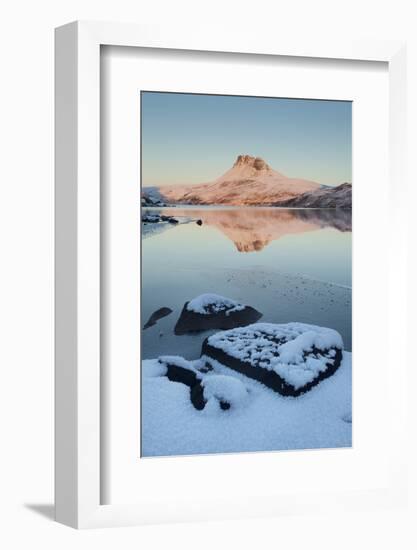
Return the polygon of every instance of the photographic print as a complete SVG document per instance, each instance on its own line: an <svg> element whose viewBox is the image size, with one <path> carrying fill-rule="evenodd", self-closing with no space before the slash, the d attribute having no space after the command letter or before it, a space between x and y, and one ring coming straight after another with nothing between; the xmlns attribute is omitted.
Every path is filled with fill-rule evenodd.
<svg viewBox="0 0 417 550"><path fill-rule="evenodd" d="M352 447L352 102L343 101L142 91L140 95L141 175L140 192L141 242L141 457Z"/></svg>

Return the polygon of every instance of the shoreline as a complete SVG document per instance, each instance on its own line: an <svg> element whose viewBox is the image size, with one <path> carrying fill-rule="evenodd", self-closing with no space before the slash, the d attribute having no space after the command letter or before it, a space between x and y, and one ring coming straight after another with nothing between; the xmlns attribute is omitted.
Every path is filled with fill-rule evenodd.
<svg viewBox="0 0 417 550"><path fill-rule="evenodd" d="M178 354L193 360L199 353L204 339L211 331L180 336L175 336L173 330L185 302L197 295L209 292L215 292L247 304L263 313L261 321L274 323L303 322L333 328L342 334L346 351L351 351L351 290L340 285L319 281L300 275L275 271L263 268L213 268L210 273L188 266L185 271L192 271L194 281L203 281L201 285L196 285L192 288L180 289L160 295L157 300L144 300L142 304L141 327L153 312L161 307L169 307L174 312L154 326L142 332L142 360L165 354ZM328 322L331 317L335 322Z"/></svg>

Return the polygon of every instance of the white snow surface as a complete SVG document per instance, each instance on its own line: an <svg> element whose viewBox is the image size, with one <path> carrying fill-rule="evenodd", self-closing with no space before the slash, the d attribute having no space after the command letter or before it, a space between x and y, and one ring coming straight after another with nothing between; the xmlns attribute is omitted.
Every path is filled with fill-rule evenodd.
<svg viewBox="0 0 417 550"><path fill-rule="evenodd" d="M204 397L208 402L206 406L210 406L210 401L214 399L218 403L219 400L229 403L233 409L245 406L249 395L248 390L244 383L238 379L234 377L221 374L213 374L204 377L202 383L204 390Z"/></svg>
<svg viewBox="0 0 417 550"><path fill-rule="evenodd" d="M198 296L192 300L187 305L187 310L202 314L218 313L222 311L226 311L226 315L234 311L239 311L245 309L245 306L236 301L217 294L207 293Z"/></svg>
<svg viewBox="0 0 417 550"><path fill-rule="evenodd" d="M167 367L163 363L158 360L146 360L142 362L142 378L149 378L165 376L167 373Z"/></svg>
<svg viewBox="0 0 417 550"><path fill-rule="evenodd" d="M209 401L202 411L195 410L190 400L190 389L183 384L169 381L164 374L158 359L142 361L142 450L144 457L161 456L306 449L348 447L352 445L351 353L343 351L343 361L336 373L321 382L309 392L296 398L283 396L207 357L191 362L191 368L197 368L208 361L215 370L201 375L205 394ZM219 408L218 397L223 395L234 404L229 410L223 411Z"/></svg>
<svg viewBox="0 0 417 550"><path fill-rule="evenodd" d="M217 333L209 337L208 343L212 346L223 351L229 355L255 367L259 367L274 371L288 383L297 389L314 380L320 373L325 371L334 361L335 351L328 348L336 348L343 349L343 341L339 333L332 329L299 323L276 324L264 323L258 323L251 325ZM313 351L313 347L320 351L314 355L304 358L304 353Z"/></svg>

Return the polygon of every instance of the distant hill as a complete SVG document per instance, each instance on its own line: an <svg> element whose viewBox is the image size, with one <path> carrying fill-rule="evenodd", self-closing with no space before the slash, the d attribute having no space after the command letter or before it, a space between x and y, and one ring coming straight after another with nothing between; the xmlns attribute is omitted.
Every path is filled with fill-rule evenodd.
<svg viewBox="0 0 417 550"><path fill-rule="evenodd" d="M149 187L144 187L142 191L142 198L146 199L147 200L152 200L153 202L162 201L163 201L163 198L160 192L158 187L154 186L147 186Z"/></svg>
<svg viewBox="0 0 417 550"><path fill-rule="evenodd" d="M352 183L344 183L336 187L321 188L311 192L307 192L297 197L276 203L276 206L285 207L314 208L339 208L352 209Z"/></svg>
<svg viewBox="0 0 417 550"><path fill-rule="evenodd" d="M274 170L261 158L248 155L239 155L231 168L221 176L212 182L185 186L164 186L148 188L143 187L143 194L150 196L157 196L161 200L171 204L230 205L237 205L241 206L248 205L271 205L297 197L304 194L320 190L320 184L315 182L302 179L290 178Z"/></svg>

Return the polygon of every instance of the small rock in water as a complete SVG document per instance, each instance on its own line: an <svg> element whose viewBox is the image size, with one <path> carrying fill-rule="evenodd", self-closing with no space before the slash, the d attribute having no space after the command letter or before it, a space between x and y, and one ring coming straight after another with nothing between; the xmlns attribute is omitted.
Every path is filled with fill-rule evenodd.
<svg viewBox="0 0 417 550"><path fill-rule="evenodd" d="M147 214L142 216L142 222L145 223L159 223L161 220L159 215L153 215Z"/></svg>
<svg viewBox="0 0 417 550"><path fill-rule="evenodd" d="M203 223L204 222L200 219L199 218L196 222L197 225L201 226Z"/></svg>
<svg viewBox="0 0 417 550"><path fill-rule="evenodd" d="M143 327L143 331L144 330L156 324L157 321L173 312L172 311L171 309L167 307L162 307L154 312L150 317L147 322ZM161 337L162 333L160 333Z"/></svg>
<svg viewBox="0 0 417 550"><path fill-rule="evenodd" d="M162 222L163 221L173 224L178 224L179 222L177 219L171 216L163 215L162 214L160 218Z"/></svg>
<svg viewBox="0 0 417 550"><path fill-rule="evenodd" d="M147 213L142 216L142 222L146 224L149 223L156 223L167 222L173 224L178 224L179 220L171 216L155 214L151 214Z"/></svg>
<svg viewBox="0 0 417 550"><path fill-rule="evenodd" d="M180 335L192 332L198 332L213 329L228 329L248 325L257 321L262 317L262 313L249 306L243 305L235 301L225 297L214 294L203 294L185 304L174 329L175 335Z"/></svg>

